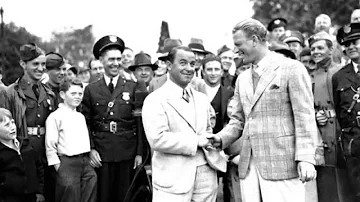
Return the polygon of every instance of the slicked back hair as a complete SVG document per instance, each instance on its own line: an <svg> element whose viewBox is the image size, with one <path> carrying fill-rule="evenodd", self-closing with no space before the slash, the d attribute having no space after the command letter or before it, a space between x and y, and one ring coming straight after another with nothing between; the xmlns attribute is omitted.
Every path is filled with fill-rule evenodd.
<svg viewBox="0 0 360 202"><path fill-rule="evenodd" d="M265 43L266 43L267 31L266 27L259 21L251 18L250 18L242 21L235 25L232 32L234 35L238 30L242 30L246 35L249 39L252 35L254 35L258 38L260 42Z"/></svg>
<svg viewBox="0 0 360 202"><path fill-rule="evenodd" d="M179 46L175 47L170 51L168 56L167 59L169 61L172 63L173 63L179 50L181 50L189 52L194 52L191 49L185 46Z"/></svg>

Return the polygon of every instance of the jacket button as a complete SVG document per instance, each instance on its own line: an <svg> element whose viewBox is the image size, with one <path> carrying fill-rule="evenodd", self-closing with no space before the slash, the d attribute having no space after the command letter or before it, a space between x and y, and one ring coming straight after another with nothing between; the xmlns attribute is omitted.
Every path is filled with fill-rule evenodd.
<svg viewBox="0 0 360 202"><path fill-rule="evenodd" d="M110 112L111 117L114 113L112 112Z"/></svg>
<svg viewBox="0 0 360 202"><path fill-rule="evenodd" d="M37 114L37 117L40 118L40 114Z"/></svg>

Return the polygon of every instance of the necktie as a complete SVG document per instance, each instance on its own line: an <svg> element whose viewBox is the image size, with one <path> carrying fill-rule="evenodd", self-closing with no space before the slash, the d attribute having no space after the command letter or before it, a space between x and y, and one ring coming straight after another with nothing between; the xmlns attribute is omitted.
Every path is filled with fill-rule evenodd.
<svg viewBox="0 0 360 202"><path fill-rule="evenodd" d="M252 70L251 68L252 74L253 86L253 90L255 93L256 88L260 78L258 73L256 73L255 68L258 66L253 65Z"/></svg>
<svg viewBox="0 0 360 202"><path fill-rule="evenodd" d="M109 90L111 93L112 95L114 88L113 81L113 77L112 79L111 77L110 82L108 86Z"/></svg>
<svg viewBox="0 0 360 202"><path fill-rule="evenodd" d="M182 98L187 102L189 103L190 99L190 96L187 90L185 89L184 88Z"/></svg>
<svg viewBox="0 0 360 202"><path fill-rule="evenodd" d="M32 89L37 99L39 98L39 88L38 84L33 84Z"/></svg>

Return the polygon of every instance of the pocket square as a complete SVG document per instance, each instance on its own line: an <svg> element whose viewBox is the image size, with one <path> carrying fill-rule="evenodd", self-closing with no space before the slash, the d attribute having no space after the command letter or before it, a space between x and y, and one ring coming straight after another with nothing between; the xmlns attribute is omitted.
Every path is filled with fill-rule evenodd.
<svg viewBox="0 0 360 202"><path fill-rule="evenodd" d="M275 84L272 84L269 89L269 90L273 90L281 88L277 85Z"/></svg>

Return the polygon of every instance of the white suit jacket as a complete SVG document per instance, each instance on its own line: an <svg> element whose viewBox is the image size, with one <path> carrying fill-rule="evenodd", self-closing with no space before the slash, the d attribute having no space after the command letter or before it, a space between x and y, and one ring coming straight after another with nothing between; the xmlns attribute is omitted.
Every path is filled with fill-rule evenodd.
<svg viewBox="0 0 360 202"><path fill-rule="evenodd" d="M211 106L209 101L205 94L198 92L191 88L193 98L195 107L195 111L189 109L189 104L184 101L180 95L174 95L173 90L175 84L168 80L162 87L152 93L145 99L142 111L142 118L146 136L151 147L154 151L152 161L153 186L158 189L171 193L187 193L193 187L195 179L197 164L195 156L198 149L203 149L207 163L213 168L225 172L226 170L226 160L222 152L215 150L208 151L202 148L198 148L198 135L202 134L211 133L209 109Z"/></svg>

